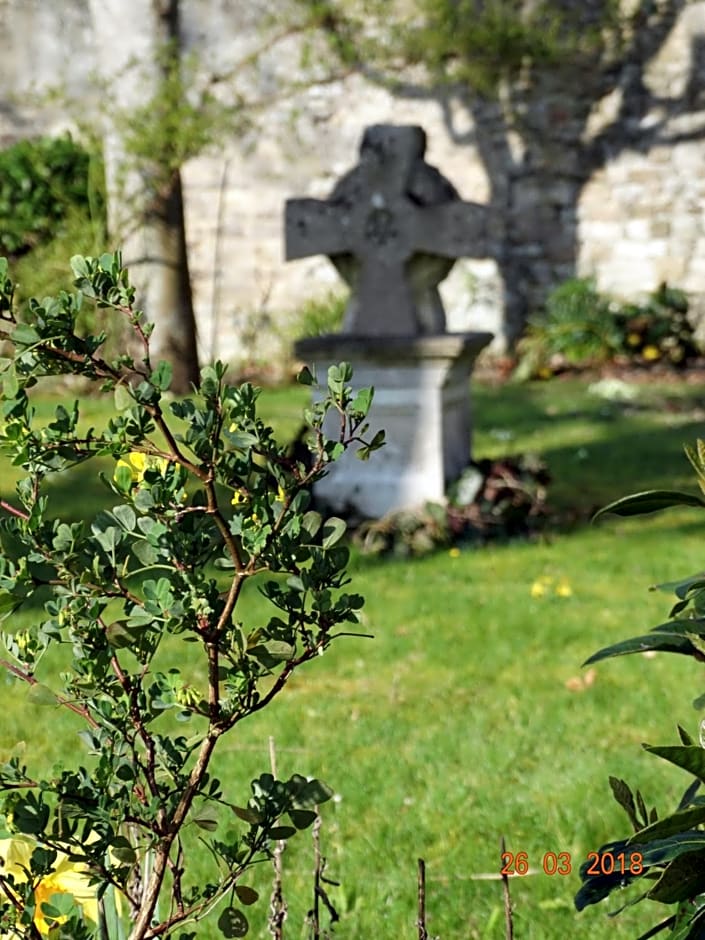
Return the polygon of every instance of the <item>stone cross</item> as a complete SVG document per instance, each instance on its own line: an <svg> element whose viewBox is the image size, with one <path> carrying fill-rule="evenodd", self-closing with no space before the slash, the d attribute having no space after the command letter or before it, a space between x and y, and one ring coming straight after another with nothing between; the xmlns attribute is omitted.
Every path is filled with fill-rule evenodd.
<svg viewBox="0 0 705 940"><path fill-rule="evenodd" d="M328 200L288 199L285 214L285 237L287 261L326 253L352 290L342 333L361 336L410 336L445 333L445 316L437 286L460 256L487 257L487 211L482 205L461 201L454 187L436 169L425 162L426 134L420 126L377 125L367 128L362 139L359 164L339 180Z"/></svg>

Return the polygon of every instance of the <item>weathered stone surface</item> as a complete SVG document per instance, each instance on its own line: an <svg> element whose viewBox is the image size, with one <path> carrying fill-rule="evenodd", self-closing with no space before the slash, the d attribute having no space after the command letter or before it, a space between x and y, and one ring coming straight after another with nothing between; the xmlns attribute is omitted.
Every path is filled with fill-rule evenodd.
<svg viewBox="0 0 705 940"><path fill-rule="evenodd" d="M300 54L292 38L273 46L252 72L247 100L269 100L256 127L222 142L222 150L189 162L184 171L189 246L199 256L193 282L203 355L236 360L244 356L244 324L256 331L265 359L301 301L340 289L340 281L327 260L313 256L290 265L282 264L281 206L295 192L323 199L348 165L363 126L387 122L423 125L429 136L429 162L443 167L465 199L511 205L511 195L490 178L486 167L494 160L507 170L505 180L528 158L535 170L566 178L581 178L581 148L560 146L529 152L514 133L506 149L500 135L485 163L479 156L475 121L459 98L398 97L354 74L286 96L276 92L299 77ZM655 97L647 111L625 121L621 132L613 134L606 168L595 173L581 193L577 229L561 214L555 223L570 245L577 244L576 274L594 275L600 288L633 297L658 286L664 257L684 259L686 287L695 299L703 291L705 176L705 117L703 47L705 0L692 0L684 5L660 52L649 63L642 91ZM91 90L95 51L85 0L0 0L0 141L8 143L22 135L51 132L75 123L71 115L90 116L84 98ZM181 0L186 46L201 59L204 80L230 73L267 40L267 15L275 30L272 0L230 3L225 0ZM503 335L505 292L517 286L502 278L496 261L462 259L439 288L453 329L487 329ZM582 139L590 143L620 114L629 77L592 106ZM632 218L671 222L666 256L650 256L651 233L628 237L624 226ZM566 95L556 94L559 110L545 102L536 124L553 138L552 121L561 122L556 137L565 133ZM59 85L82 104L62 109L57 98L41 103L30 95ZM553 202L552 188L539 187L523 211L529 222L538 205ZM653 137L640 144L634 135L646 127L659 127ZM641 264L624 248L630 243L643 250ZM549 282L565 270L562 262L551 266ZM277 13L287 11L287 0L277 0ZM259 329L263 309L272 323ZM530 223L522 231L532 240Z"/></svg>
<svg viewBox="0 0 705 940"><path fill-rule="evenodd" d="M477 355L492 340L492 333L479 333L417 337L387 337L382 340L371 337L331 336L299 341L296 353L308 362L322 381L331 362L349 361L354 367L354 388L374 386L375 392L370 419L370 434L383 427L387 443L366 462L361 461L350 451L331 467L329 473L315 487L315 497L335 512L349 512L362 517L377 518L396 509L418 506L429 500L443 502L447 484L458 476L470 461L471 418L469 388L469 376ZM333 416L327 430L331 437L337 433Z"/></svg>
<svg viewBox="0 0 705 940"><path fill-rule="evenodd" d="M352 289L343 331L352 335L411 336L420 333L442 333L445 329L445 315L438 289L439 282L448 274L456 258L486 255L487 210L482 206L460 201L453 186L437 170L425 162L426 134L419 126L376 125L366 130L361 141L359 164L338 182L328 200L290 199L286 203L285 228L286 258L292 260L322 253L328 255Z"/></svg>
<svg viewBox="0 0 705 940"><path fill-rule="evenodd" d="M483 207L460 202L452 185L423 160L427 140L422 128L386 125L368 128L363 136L359 165L340 179L328 200L288 200L286 208L286 256L293 259L315 253L327 253L352 286L352 299L343 333L299 341L294 350L322 379L330 365L344 360L353 366L355 386L376 389L371 421L385 430L387 445L367 464L347 453L314 488L314 496L334 511L375 518L397 509L414 507L428 500L444 501L446 487L469 463L471 436L469 378L477 354L493 337L488 333L448 334L437 286L459 255L482 250L487 215ZM331 416L328 434L336 434L335 416Z"/></svg>

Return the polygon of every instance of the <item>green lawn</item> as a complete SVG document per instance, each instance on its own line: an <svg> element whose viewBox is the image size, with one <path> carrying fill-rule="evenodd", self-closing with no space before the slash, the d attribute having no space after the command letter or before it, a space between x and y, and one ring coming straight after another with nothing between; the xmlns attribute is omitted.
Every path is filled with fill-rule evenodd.
<svg viewBox="0 0 705 940"><path fill-rule="evenodd" d="M322 837L330 877L342 884L329 892L342 917L334 933L339 940L415 938L416 859L426 860L428 924L431 935L447 940L504 937L501 883L495 879L502 835L510 851L527 853L533 873L511 881L517 940L635 937L667 912L642 905L611 921L604 906L576 915L572 903L579 864L604 841L628 832L626 819L611 797L606 777L612 773L640 786L647 802L670 810L688 781L669 765L641 752L640 743L676 743L676 722L697 733L698 716L690 702L704 690L694 662L676 657L631 657L601 664L589 675L579 666L596 648L647 629L666 618L670 598L647 590L651 584L689 574L701 568L700 517L695 511L680 511L640 520L618 520L543 536L541 541L438 554L411 562L354 557L352 571L355 589L367 597L363 625L375 640L342 640L295 681L278 703L245 723L220 756L216 770L236 803L246 800L249 778L269 767L268 739L275 738L279 776L297 772L323 777L336 791L336 800L324 807ZM549 497L560 512L589 510L633 490L656 486L694 488L682 447L703 432L705 388L645 386L638 401L625 409L586 394L584 383L572 380L532 386L475 389L475 456L494 456L531 450L545 456L554 478ZM70 759L76 750L73 718L27 704L20 688L7 682L0 687L0 752L22 739L30 766ZM306 936L300 924L310 904L311 838L306 833L284 853L285 889L289 904L288 938ZM91 511L109 496L81 472L55 486L56 510L76 515ZM305 396L302 389L280 389L263 394L264 413L284 435L296 430ZM548 852L570 854L574 874L550 876L540 870ZM532 597L532 585L543 576L570 584L572 595ZM266 939L266 902L251 908L252 937ZM253 590L246 597L248 619L256 619L265 604ZM12 472L1 466L0 496L12 494ZM252 881L267 891L268 872L262 869ZM198 938L217 938L217 928L202 926ZM207 879L207 857L203 851L194 860ZM102 408L88 399L96 421Z"/></svg>

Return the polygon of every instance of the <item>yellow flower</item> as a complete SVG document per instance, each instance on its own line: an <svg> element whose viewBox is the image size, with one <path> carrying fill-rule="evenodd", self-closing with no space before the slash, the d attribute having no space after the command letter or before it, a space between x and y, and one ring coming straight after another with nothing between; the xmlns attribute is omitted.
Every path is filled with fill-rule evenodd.
<svg viewBox="0 0 705 940"><path fill-rule="evenodd" d="M286 492L280 483L278 487L276 497L276 502L285 502L287 497Z"/></svg>
<svg viewBox="0 0 705 940"><path fill-rule="evenodd" d="M532 585L530 591L531 597L536 598L544 596L546 592L546 588L544 584L540 581L535 581Z"/></svg>
<svg viewBox="0 0 705 940"><path fill-rule="evenodd" d="M242 504L248 501L248 496L240 490L236 490L233 495L231 500L231 504L235 506Z"/></svg>
<svg viewBox="0 0 705 940"><path fill-rule="evenodd" d="M641 342L641 338L640 333L632 332L628 334L626 339L629 346L634 347L639 346Z"/></svg>
<svg viewBox="0 0 705 940"><path fill-rule="evenodd" d="M34 923L38 931L45 937L49 934L51 925L47 920L42 910L42 905L51 901L52 895L59 894L71 895L86 917L96 923L98 922L97 885L91 885L87 865L72 861L65 854L58 852L53 870L39 881L34 892L36 904ZM0 840L0 872L12 876L16 882L26 882L32 853L36 845L30 841L19 837ZM65 916L56 919L60 922L68 920Z"/></svg>
<svg viewBox="0 0 705 940"><path fill-rule="evenodd" d="M229 426L228 428L228 432L230 433L234 433L238 431L239 430L239 426L236 422L232 422Z"/></svg>
<svg viewBox="0 0 705 940"><path fill-rule="evenodd" d="M648 361L654 361L661 358L661 352L656 346L652 345L648 345L643 349L642 354L643 358Z"/></svg>
<svg viewBox="0 0 705 940"><path fill-rule="evenodd" d="M542 576L534 581L530 589L530 596L536 598L545 596L553 582L553 578L549 576Z"/></svg>
<svg viewBox="0 0 705 940"><path fill-rule="evenodd" d="M125 467L130 471L133 482L138 484L142 482L145 472L150 469L157 469L161 475L165 473L169 462L164 458L145 454L141 452L132 452L118 460L116 467Z"/></svg>
<svg viewBox="0 0 705 940"><path fill-rule="evenodd" d="M459 557L461 553L459 548L457 547L453 547L451 548L450 548L448 553L451 558L455 558Z"/></svg>
<svg viewBox="0 0 705 940"><path fill-rule="evenodd" d="M556 586L555 593L557 596L566 598L571 597L573 593L572 588L569 582L565 580L561 580Z"/></svg>

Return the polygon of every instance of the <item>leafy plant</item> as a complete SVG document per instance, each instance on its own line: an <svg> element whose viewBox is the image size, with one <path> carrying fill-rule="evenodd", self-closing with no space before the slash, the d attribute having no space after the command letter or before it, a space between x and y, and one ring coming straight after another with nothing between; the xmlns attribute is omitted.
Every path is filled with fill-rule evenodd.
<svg viewBox="0 0 705 940"><path fill-rule="evenodd" d="M560 367L600 363L612 358L622 347L622 335L608 300L598 292L593 280L576 278L567 281L557 287L549 294L544 312L530 319L526 337L521 340L518 349L521 361L514 376L520 380L536 376L547 377Z"/></svg>
<svg viewBox="0 0 705 940"><path fill-rule="evenodd" d="M638 789L635 796L624 780L609 778L613 794L628 816L635 834L606 843L590 855L580 871L583 883L575 898L577 910L605 899L617 889L637 882L642 891L628 904L648 900L675 907L674 912L643 936L643 940L667 929L676 940L697 940L705 930L705 797L699 792L705 780L705 723L703 719L697 741L679 726L679 744L667 746L643 745L646 750L686 771L692 777L675 810L659 819L655 809L648 811ZM612 657L647 651L671 652L691 657L698 663L705 661L705 574L701 572L678 581L659 586L661 590L675 593L677 600L670 612L669 620L653 628L649 633L621 641L597 652L587 660L586 665ZM608 505L597 514L611 513L628 516L657 511L672 506L705 507L703 496L667 490L655 490L634 494ZM705 494L705 442L699 440L695 448L685 449L696 472L701 491ZM700 709L705 703L701 695L693 704Z"/></svg>
<svg viewBox="0 0 705 940"><path fill-rule="evenodd" d="M623 336L623 353L633 359L646 364L663 361L673 366L685 366L700 354L695 340L693 327L688 318L689 302L686 292L670 287L664 283L641 304L629 304L622 307L615 313Z"/></svg>
<svg viewBox="0 0 705 940"><path fill-rule="evenodd" d="M592 279L571 279L558 287L548 296L545 311L530 320L526 336L520 342L518 348L520 361L514 377L521 380L533 377L546 378L558 371L573 367L592 366L613 360L628 364L648 365L662 361L674 366L685 366L699 355L699 351L688 315L689 303L686 293L663 283L641 303L622 304L597 290Z"/></svg>
<svg viewBox="0 0 705 940"><path fill-rule="evenodd" d="M344 293L330 291L323 299L313 298L303 303L299 309L296 324L296 331L297 337L312 337L339 332L341 328L348 300L348 296Z"/></svg>
<svg viewBox="0 0 705 940"><path fill-rule="evenodd" d="M534 455L519 455L495 460L482 460L471 464L449 488L447 502L443 504L430 502L415 510L402 510L390 513L380 519L364 522L354 531L353 539L363 553L380 555L390 552L401 557L418 556L457 542L485 543L491 540L528 535L537 529L545 515L546 488L551 478L544 463Z"/></svg>
<svg viewBox="0 0 705 940"><path fill-rule="evenodd" d="M258 900L244 876L276 840L284 840L314 823L317 806L332 795L324 783L295 774L285 781L265 772L252 781L250 798L234 802L209 769L218 743L244 719L269 705L299 668L318 657L336 638L354 634L363 597L346 591L348 551L341 541L346 525L308 509L310 485L353 443L364 458L381 443L364 440L371 391L351 395L349 365L332 366L321 399L308 410L310 463L290 459L257 415L257 390L250 385L228 386L221 362L204 368L192 396L165 404L172 372L167 362L152 363L149 347L150 328L134 305L134 292L118 253L96 258L76 256L71 261L76 292L31 301L26 318L16 316L6 259L0 259L0 334L15 350L4 362L0 447L24 472L13 502L0 500L0 610L7 656L0 664L36 704L65 708L82 720L86 757L41 775L14 755L0 764L0 924L5 937L113 940L176 936L183 926L213 915L224 937L245 936L249 920L241 908ZM78 374L114 398L115 412L102 429L81 427L79 404L57 406L53 420L43 427L36 421L30 393L47 375ZM111 468L99 475L116 504L89 522L66 522L51 515L50 478L98 457ZM142 358L101 356L105 335L80 335L74 327L83 304L94 304L126 319L142 346ZM271 605L272 615L251 630L236 615L243 588L252 580ZM199 884L189 872L190 847L195 839L205 840L214 864L212 881ZM42 611L27 629L12 629L12 614L27 606ZM339 433L334 441L323 437L323 420L331 409L339 416ZM188 674L165 665L165 644L190 666ZM304 369L299 380L310 385L313 377Z"/></svg>
<svg viewBox="0 0 705 940"><path fill-rule="evenodd" d="M55 237L71 211L80 210L89 225L91 217L99 219L104 218L104 187L100 162L69 136L22 141L0 152L0 253L19 256Z"/></svg>

